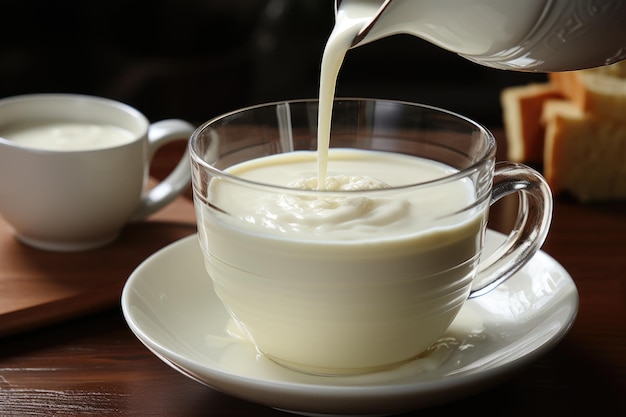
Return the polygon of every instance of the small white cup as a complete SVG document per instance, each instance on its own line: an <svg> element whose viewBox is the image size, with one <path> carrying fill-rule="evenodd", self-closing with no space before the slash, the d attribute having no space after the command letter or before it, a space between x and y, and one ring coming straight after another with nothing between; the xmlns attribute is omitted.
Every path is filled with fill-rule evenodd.
<svg viewBox="0 0 626 417"><path fill-rule="evenodd" d="M187 187L190 181L190 167L187 152L168 177L151 189L147 190L150 162L159 147L176 140L187 140L195 127L184 120L171 119L150 124L144 115L128 105L105 98L71 94L38 94L12 97L0 100L0 215L10 224L19 240L30 246L53 251L76 251L96 248L114 241L126 223L143 219L172 201ZM103 126L121 128L128 137L123 143L100 144L101 136L91 144L83 147L69 146L46 146L47 139L39 138L39 145L25 144L7 137L23 128L44 127L49 132L59 123L98 128ZM85 140L75 133L69 135L68 142Z"/></svg>

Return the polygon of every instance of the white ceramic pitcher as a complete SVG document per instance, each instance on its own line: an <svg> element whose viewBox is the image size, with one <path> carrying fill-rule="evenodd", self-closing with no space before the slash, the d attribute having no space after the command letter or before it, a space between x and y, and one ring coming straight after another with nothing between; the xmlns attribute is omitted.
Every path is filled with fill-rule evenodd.
<svg viewBox="0 0 626 417"><path fill-rule="evenodd" d="M354 40L353 47L395 34L403 33L417 36L482 65L495 68L522 71L550 72L574 70L611 64L626 58L626 2L614 0L400 0L335 0L335 12L364 18L364 26Z"/></svg>

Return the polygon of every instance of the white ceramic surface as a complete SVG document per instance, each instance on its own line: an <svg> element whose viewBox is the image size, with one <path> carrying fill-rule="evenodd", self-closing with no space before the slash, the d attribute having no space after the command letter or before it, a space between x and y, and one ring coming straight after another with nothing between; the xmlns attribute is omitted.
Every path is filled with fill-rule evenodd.
<svg viewBox="0 0 626 417"><path fill-rule="evenodd" d="M160 359L187 376L235 397L300 414L358 414L377 415L398 413L446 402L486 389L544 353L560 341L572 325L578 309L578 292L570 276L554 259L541 251L518 273L490 293L468 301L448 332L453 344L428 358L420 359L393 370L374 374L349 377L325 377L294 372L272 362L257 353L251 345L237 337L227 313L213 291L210 278L205 271L197 237L193 235L171 245L154 254L137 268L126 283L122 297L123 313L132 331ZM500 233L487 231L486 251L491 253L504 238ZM433 369L426 369L438 361L443 363Z"/></svg>

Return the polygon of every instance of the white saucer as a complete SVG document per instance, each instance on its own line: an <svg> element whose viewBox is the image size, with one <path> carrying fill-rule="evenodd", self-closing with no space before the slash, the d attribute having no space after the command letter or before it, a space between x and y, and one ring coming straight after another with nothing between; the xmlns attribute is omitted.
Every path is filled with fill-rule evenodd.
<svg viewBox="0 0 626 417"><path fill-rule="evenodd" d="M540 251L522 270L490 293L467 302L450 331L458 343L437 359L443 363L431 370L424 371L424 361L406 365L391 371L355 377L329 377L301 374L287 369L258 354L251 345L231 335L229 317L213 290L211 281L205 271L197 236L193 235L167 246L144 261L132 274L126 284L122 296L123 313L132 331L159 358L185 375L227 394L264 405L301 414L359 414L376 415L400 413L457 399L484 389L503 379L559 342L573 324L578 308L578 292L570 276L555 260ZM487 231L486 251L491 253L504 237L497 232Z"/></svg>

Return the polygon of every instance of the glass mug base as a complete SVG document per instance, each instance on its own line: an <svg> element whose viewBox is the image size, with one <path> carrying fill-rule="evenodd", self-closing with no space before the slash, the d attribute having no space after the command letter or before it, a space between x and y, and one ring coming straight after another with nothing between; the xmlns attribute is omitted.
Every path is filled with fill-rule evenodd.
<svg viewBox="0 0 626 417"><path fill-rule="evenodd" d="M366 377L371 374L377 374L385 372L394 372L405 366L411 367L408 372L412 374L424 372L439 367L455 349L460 345L465 334L460 337L454 333L442 335L437 341L421 352L404 359L390 363L375 366L345 367L318 366L285 360L265 352L256 345L246 330L244 325L231 316L228 327L228 333L235 338L253 347L257 354L282 367L295 372L311 375L327 377Z"/></svg>
<svg viewBox="0 0 626 417"><path fill-rule="evenodd" d="M402 361L389 364L362 368L330 368L309 366L307 365L285 361L270 355L264 354L264 356L273 362L288 369L298 372L313 375L330 377L353 376L377 373L394 369L419 358L429 350L426 351L408 359Z"/></svg>

